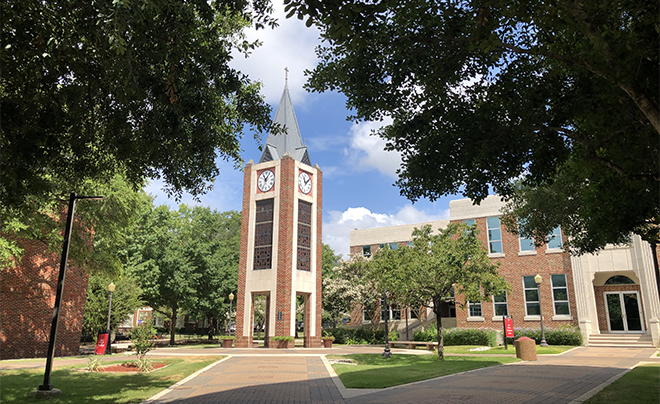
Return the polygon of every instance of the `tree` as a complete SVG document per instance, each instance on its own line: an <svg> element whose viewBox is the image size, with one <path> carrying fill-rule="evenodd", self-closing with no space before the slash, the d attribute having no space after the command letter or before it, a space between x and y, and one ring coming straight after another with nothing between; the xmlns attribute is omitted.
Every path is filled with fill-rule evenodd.
<svg viewBox="0 0 660 404"><path fill-rule="evenodd" d="M170 320L170 344L175 345L176 318L182 311L192 315L202 315L209 319L213 333L219 319L223 318L228 306L227 295L236 288L238 260L238 248L240 229L240 215L236 212L218 213L207 208L199 207L190 208L182 204L175 213L165 206L158 207L146 215L140 228L136 235L135 243L129 254L128 272L134 275L138 280L143 292L142 297L153 309L166 315Z"/></svg>
<svg viewBox="0 0 660 404"><path fill-rule="evenodd" d="M322 278L325 278L327 276L332 276L332 269L340 264L341 258L341 254L335 254L335 252L328 244L322 244Z"/></svg>
<svg viewBox="0 0 660 404"><path fill-rule="evenodd" d="M77 190L81 195L101 195L106 197L104 201L79 201L75 210L69 257L90 273L106 274L106 276L119 276L125 263L125 250L128 236L143 213L152 208L151 198L142 190L134 190L121 175L117 175L106 180L88 180L82 183ZM35 201L35 210L22 210L0 205L0 224L2 231L0 238L0 267L12 266L20 263L24 248L22 244L23 240L40 240L47 244L51 250L61 254L67 212L68 198L58 199L56 195L50 195L49 200Z"/></svg>
<svg viewBox="0 0 660 404"><path fill-rule="evenodd" d="M345 307L340 303L343 293L339 290L344 290L348 285L345 280L337 279L338 271L334 270L340 263L341 255L336 254L328 244L322 244L322 297L323 321L330 320L336 326L338 320L344 313L350 313L350 305L347 310L339 307ZM327 290L329 286L332 290Z"/></svg>
<svg viewBox="0 0 660 404"><path fill-rule="evenodd" d="M550 212L543 222L523 217L540 234L559 224L576 240L584 230L597 234L592 243L576 242L576 251L592 251L636 233L648 240L658 239L660 175L659 51L659 2L623 0L574 2L480 1L457 2L409 0L346 1L286 0L289 16L295 14L320 28L325 42L319 49L320 64L312 71L306 88L313 91L339 90L347 96L347 105L355 111L351 119L380 120L388 116L394 121L377 133L388 141L388 149L401 152L403 161L397 183L403 195L414 201L424 196L432 199L459 192L479 202L492 190L514 199L511 212L524 215L519 206L540 207L541 195L556 198L557 212ZM569 210L568 205L585 205L585 209ZM517 191L540 189L539 195Z"/></svg>
<svg viewBox="0 0 660 404"><path fill-rule="evenodd" d="M507 291L509 287L504 278L498 275L498 265L491 263L484 247L477 237L476 227L468 227L461 223L451 223L444 229L440 229L437 234L433 234L430 224L413 231L412 245L393 250L386 249L378 251L374 256L372 263L374 274L387 289L392 296L401 296L432 308L436 316L438 337L438 356L440 360L444 359L441 314L441 305L450 299L454 289L455 296L463 296L456 299L456 304L463 307L469 302L480 302L492 295Z"/></svg>
<svg viewBox="0 0 660 404"><path fill-rule="evenodd" d="M332 268L323 277L323 295L322 306L325 317L332 322L334 326L342 323L341 319L346 316L350 316L351 311L357 302L362 302L365 300L362 292L362 287L360 282L354 275L350 262L344 261L340 265Z"/></svg>
<svg viewBox="0 0 660 404"><path fill-rule="evenodd" d="M83 321L83 333L90 336L95 336L100 332L105 331L107 326L109 301L109 293L107 287L111 282L115 283L116 288L113 294L110 326L110 330L113 330L126 319L136 310L144 304L140 298L141 291L139 287L136 287L137 281L129 276L113 277L95 275L91 275L89 279Z"/></svg>
<svg viewBox="0 0 660 404"><path fill-rule="evenodd" d="M240 136L246 124L260 132L268 130L270 109L259 94L259 85L229 66L233 50L247 55L257 44L246 41L242 33L246 26L274 26L269 0L207 1L163 0L98 2L10 0L0 5L3 18L0 91L1 97L0 200L3 207L29 211L40 210L57 196L67 195L71 190L79 191L84 181L105 179L121 173L136 189L148 178L164 178L169 195L179 196L185 191L195 196L205 192L219 172L215 162L216 157L240 163Z"/></svg>

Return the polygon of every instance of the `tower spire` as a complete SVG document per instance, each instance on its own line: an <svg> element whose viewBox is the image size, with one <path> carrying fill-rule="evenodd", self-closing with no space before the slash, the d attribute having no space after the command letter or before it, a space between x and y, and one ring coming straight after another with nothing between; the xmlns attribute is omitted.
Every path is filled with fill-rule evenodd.
<svg viewBox="0 0 660 404"><path fill-rule="evenodd" d="M285 89L288 89L288 74L289 70L288 67L286 67L284 68L285 72Z"/></svg>

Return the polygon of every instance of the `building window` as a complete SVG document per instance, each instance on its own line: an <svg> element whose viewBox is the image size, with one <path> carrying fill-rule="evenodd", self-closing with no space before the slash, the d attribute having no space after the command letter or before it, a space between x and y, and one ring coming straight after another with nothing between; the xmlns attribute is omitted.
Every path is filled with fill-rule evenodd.
<svg viewBox="0 0 660 404"><path fill-rule="evenodd" d="M618 285L635 284L635 282L631 279L625 276L621 275L615 275L617 276L610 277L605 283L605 285Z"/></svg>
<svg viewBox="0 0 660 404"><path fill-rule="evenodd" d="M379 249L383 249L385 245L386 244L379 244Z"/></svg>
<svg viewBox="0 0 660 404"><path fill-rule="evenodd" d="M519 242L520 252L533 252L535 251L534 240L533 238L528 238L524 237L521 235L519 235ZM523 219L518 218L518 222L520 225L524 225L524 219Z"/></svg>
<svg viewBox="0 0 660 404"><path fill-rule="evenodd" d="M412 247L413 246L413 242L411 241L407 241L406 244L408 247Z"/></svg>
<svg viewBox="0 0 660 404"><path fill-rule="evenodd" d="M500 221L499 217L488 217L487 220L487 229L488 237L489 253L494 254L503 252L502 245L502 239L500 225Z"/></svg>
<svg viewBox="0 0 660 404"><path fill-rule="evenodd" d="M297 269L300 270L311 271L311 247L312 231L311 227L312 217L312 204L301 200L299 200L298 207L298 235L297 258Z"/></svg>
<svg viewBox="0 0 660 404"><path fill-rule="evenodd" d="M547 249L561 249L562 247L562 242L561 231L560 226L557 226L547 237Z"/></svg>
<svg viewBox="0 0 660 404"><path fill-rule="evenodd" d="M526 316L536 316L540 315L540 305L538 289L533 276L523 276L524 289L524 293L526 309Z"/></svg>
<svg viewBox="0 0 660 404"><path fill-rule="evenodd" d="M476 219L472 218L474 219L468 219L461 221L468 226L471 226L475 224L476 223Z"/></svg>
<svg viewBox="0 0 660 404"><path fill-rule="evenodd" d="M506 292L502 292L501 294L495 295L493 296L494 316L508 316L507 296Z"/></svg>
<svg viewBox="0 0 660 404"><path fill-rule="evenodd" d="M371 246L369 245L364 245L366 246L362 246L362 255L367 258L371 256Z"/></svg>
<svg viewBox="0 0 660 404"><path fill-rule="evenodd" d="M553 296L555 315L570 315L570 311L568 298L568 294L567 283L565 274L559 274L557 275L551 275L551 279Z"/></svg>
<svg viewBox="0 0 660 404"><path fill-rule="evenodd" d="M480 301L476 303L468 302L469 312L469 317L482 317L482 309Z"/></svg>
<svg viewBox="0 0 660 404"><path fill-rule="evenodd" d="M258 200L256 204L255 233L254 248L254 263L253 267L255 270L270 269L272 264L272 247L273 225L274 203L274 199Z"/></svg>
<svg viewBox="0 0 660 404"><path fill-rule="evenodd" d="M397 250L399 247L398 243L388 243L389 248L392 250Z"/></svg>

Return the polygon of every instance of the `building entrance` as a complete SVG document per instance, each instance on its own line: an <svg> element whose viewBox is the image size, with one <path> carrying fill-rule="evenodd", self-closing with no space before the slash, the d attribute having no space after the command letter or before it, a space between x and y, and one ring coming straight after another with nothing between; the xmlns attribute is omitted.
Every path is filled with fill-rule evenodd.
<svg viewBox="0 0 660 404"><path fill-rule="evenodd" d="M607 311L608 326L611 333L644 333L639 293L634 291L626 291L624 292L604 292L606 312Z"/></svg>

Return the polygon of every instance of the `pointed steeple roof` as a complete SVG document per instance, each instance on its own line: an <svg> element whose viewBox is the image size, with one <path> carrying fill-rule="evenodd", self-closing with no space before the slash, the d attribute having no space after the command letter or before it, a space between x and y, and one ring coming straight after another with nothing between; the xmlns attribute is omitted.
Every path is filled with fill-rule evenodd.
<svg viewBox="0 0 660 404"><path fill-rule="evenodd" d="M285 82L285 87L276 112L273 122L279 124L283 129L282 133L275 134L271 133L269 134L259 163L280 159L288 151L294 159L311 166L311 163L308 155L307 148L303 143L288 88L288 83Z"/></svg>

